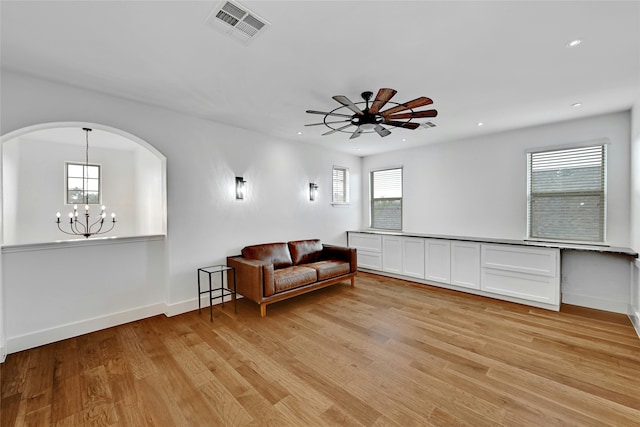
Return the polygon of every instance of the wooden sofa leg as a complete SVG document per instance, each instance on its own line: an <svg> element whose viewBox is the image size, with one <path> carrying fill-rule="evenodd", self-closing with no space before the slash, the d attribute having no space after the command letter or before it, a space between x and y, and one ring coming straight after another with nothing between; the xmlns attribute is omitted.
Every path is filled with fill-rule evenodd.
<svg viewBox="0 0 640 427"><path fill-rule="evenodd" d="M267 304L262 303L264 304L260 304L260 313L261 317L265 317L266 315L266 308Z"/></svg>
<svg viewBox="0 0 640 427"><path fill-rule="evenodd" d="M355 287L355 277L352 277L351 280L351 287Z"/></svg>

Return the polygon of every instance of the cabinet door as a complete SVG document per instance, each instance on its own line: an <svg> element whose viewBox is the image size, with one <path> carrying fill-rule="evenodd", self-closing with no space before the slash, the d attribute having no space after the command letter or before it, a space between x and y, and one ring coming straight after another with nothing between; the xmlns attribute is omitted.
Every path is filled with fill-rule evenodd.
<svg viewBox="0 0 640 427"><path fill-rule="evenodd" d="M425 256L424 252L425 248L423 238L404 237L402 240L402 251L403 271L403 275L424 279L424 268Z"/></svg>
<svg viewBox="0 0 640 427"><path fill-rule="evenodd" d="M449 240L439 239L425 239L425 279L449 284L451 281L451 243Z"/></svg>
<svg viewBox="0 0 640 427"><path fill-rule="evenodd" d="M475 242L451 241L451 284L458 286L476 289L480 289L480 244Z"/></svg>
<svg viewBox="0 0 640 427"><path fill-rule="evenodd" d="M401 274L403 270L402 265L402 238L399 236L382 236L382 255L383 271L392 273Z"/></svg>

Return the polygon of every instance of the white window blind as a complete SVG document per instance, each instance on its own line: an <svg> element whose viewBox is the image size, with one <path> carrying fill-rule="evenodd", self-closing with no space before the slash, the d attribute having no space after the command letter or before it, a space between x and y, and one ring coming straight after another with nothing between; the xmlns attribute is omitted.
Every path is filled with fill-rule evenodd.
<svg viewBox="0 0 640 427"><path fill-rule="evenodd" d="M371 202L371 228L401 230L402 228L402 168L372 171L371 176L372 197Z"/></svg>
<svg viewBox="0 0 640 427"><path fill-rule="evenodd" d="M544 239L589 242L605 242L605 217L606 145L532 153L528 153L528 176L529 180L528 199L528 234L530 239Z"/></svg>
<svg viewBox="0 0 640 427"><path fill-rule="evenodd" d="M349 202L348 183L348 168L336 166L334 166L332 176L332 202L338 204L344 204Z"/></svg>

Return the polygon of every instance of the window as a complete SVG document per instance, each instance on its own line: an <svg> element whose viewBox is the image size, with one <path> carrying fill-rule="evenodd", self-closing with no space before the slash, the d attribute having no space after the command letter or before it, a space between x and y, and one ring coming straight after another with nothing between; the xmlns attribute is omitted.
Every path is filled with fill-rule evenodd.
<svg viewBox="0 0 640 427"><path fill-rule="evenodd" d="M349 203L349 180L349 169L345 167L334 166L332 174L332 203L337 204L344 204Z"/></svg>
<svg viewBox="0 0 640 427"><path fill-rule="evenodd" d="M99 165L89 165L67 162L66 165L66 204L99 204L101 200L100 185L101 173Z"/></svg>
<svg viewBox="0 0 640 427"><path fill-rule="evenodd" d="M380 170L371 172L371 227L381 229L398 230L402 230L402 168Z"/></svg>
<svg viewBox="0 0 640 427"><path fill-rule="evenodd" d="M605 242L605 219L606 145L586 147L540 152L528 154L528 237L532 239L542 239L585 242Z"/></svg>

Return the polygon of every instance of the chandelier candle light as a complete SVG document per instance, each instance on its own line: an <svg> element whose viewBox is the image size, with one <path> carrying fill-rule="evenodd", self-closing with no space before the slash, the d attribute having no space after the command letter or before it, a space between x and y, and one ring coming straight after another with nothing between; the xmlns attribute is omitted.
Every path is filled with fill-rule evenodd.
<svg viewBox="0 0 640 427"><path fill-rule="evenodd" d="M69 218L69 231L64 230L61 226L60 216L62 215L57 211L57 226L63 233L71 235L81 235L87 238L92 236L106 233L110 231L114 228L116 221L116 217L115 212L111 214L112 222L111 227L103 231L104 221L106 217L104 204L101 207L101 211L97 219L93 220L90 218L88 198L89 194L86 187L89 166L88 151L89 142L88 141L88 133L93 130L89 128L83 128L86 134L86 153L84 170L83 175L83 192L85 204L84 220L79 219L78 206L74 204L73 211L68 214Z"/></svg>

